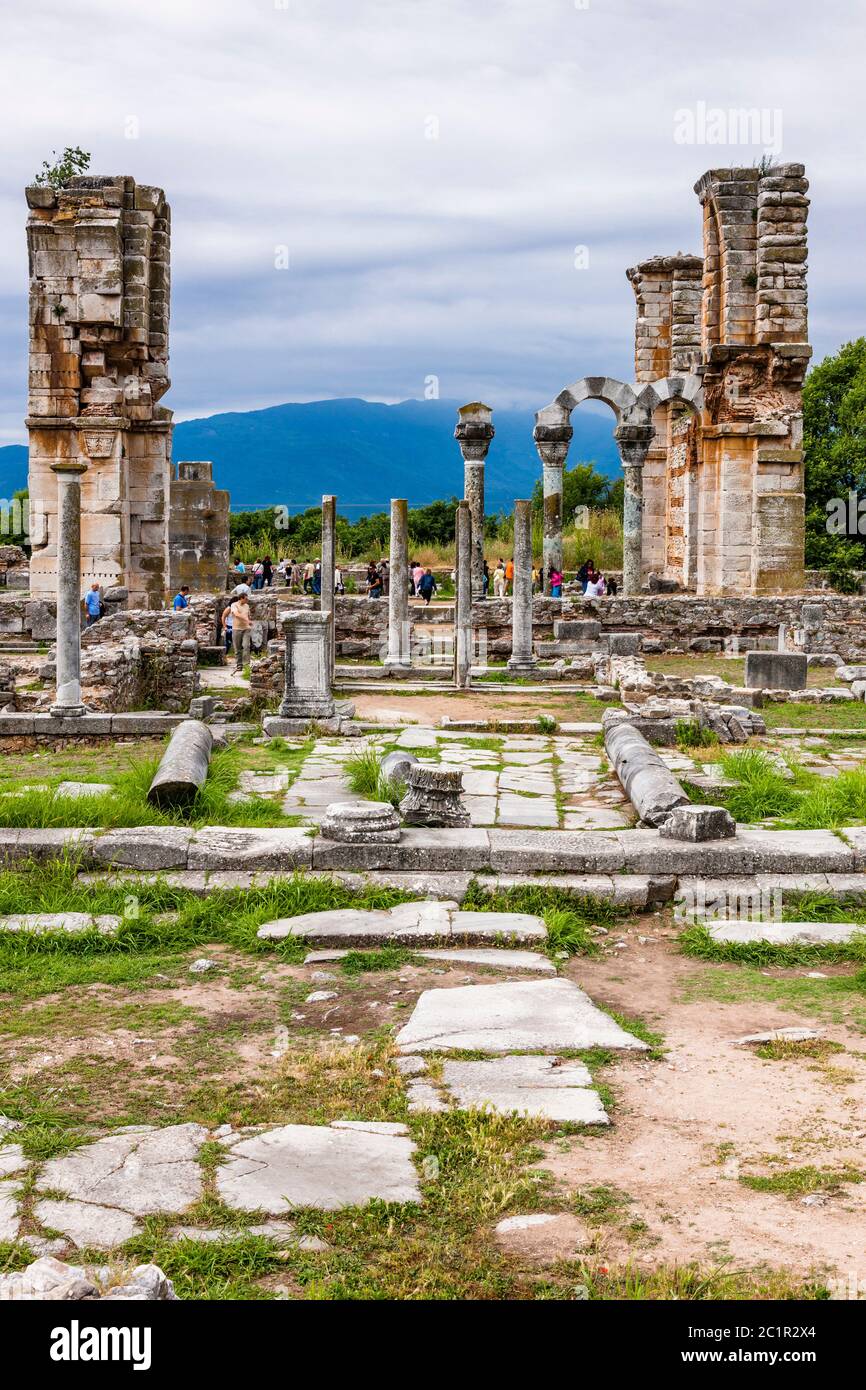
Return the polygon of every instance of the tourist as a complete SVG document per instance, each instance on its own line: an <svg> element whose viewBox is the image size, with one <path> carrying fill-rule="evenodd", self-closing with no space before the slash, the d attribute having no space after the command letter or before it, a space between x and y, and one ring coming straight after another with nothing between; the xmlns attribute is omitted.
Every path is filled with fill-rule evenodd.
<svg viewBox="0 0 866 1390"><path fill-rule="evenodd" d="M606 596L616 596L618 590L618 586L616 581L613 577L609 577L606 581Z"/></svg>
<svg viewBox="0 0 866 1390"><path fill-rule="evenodd" d="M270 556L266 556L262 563L262 572L263 586L271 587L273 578L273 568L272 561Z"/></svg>
<svg viewBox="0 0 866 1390"><path fill-rule="evenodd" d="M482 580L482 594L485 599L488 595L490 587L490 573L488 563L485 558L483 565Z"/></svg>
<svg viewBox="0 0 866 1390"><path fill-rule="evenodd" d="M426 568L419 582L418 589L419 596L423 598L426 606L429 606L430 601L437 590L435 579L430 568Z"/></svg>
<svg viewBox="0 0 866 1390"><path fill-rule="evenodd" d="M233 565L236 572L243 575L247 570L243 561L236 557L233 561Z"/></svg>
<svg viewBox="0 0 866 1390"><path fill-rule="evenodd" d="M94 582L86 594L84 600L86 612L86 626L90 627L102 617L104 612L104 607L99 584Z"/></svg>
<svg viewBox="0 0 866 1390"><path fill-rule="evenodd" d="M257 559L253 567L253 577L252 590L257 591L263 587L264 581L264 569L263 562Z"/></svg>
<svg viewBox="0 0 866 1390"><path fill-rule="evenodd" d="M239 583L233 590L231 596L233 600L243 595L249 596L251 591L250 586L245 583Z"/></svg>
<svg viewBox="0 0 866 1390"><path fill-rule="evenodd" d="M414 592L416 596L420 596L420 582L424 575L424 568L416 561L412 569L412 579L414 587Z"/></svg>
<svg viewBox="0 0 866 1390"><path fill-rule="evenodd" d="M174 598L172 605L173 610L183 610L189 608L189 595L190 591L188 585L182 585Z"/></svg>
<svg viewBox="0 0 866 1390"><path fill-rule="evenodd" d="M378 599L382 597L382 587L381 578L377 566L372 560L368 565L366 578L367 594L369 599Z"/></svg>
<svg viewBox="0 0 866 1390"><path fill-rule="evenodd" d="M224 635L225 649L227 655L232 651L232 622L231 609L230 605L224 609L220 620Z"/></svg>
<svg viewBox="0 0 866 1390"><path fill-rule="evenodd" d="M321 562L317 559L315 563L312 581L312 593L318 597L321 593Z"/></svg>
<svg viewBox="0 0 866 1390"><path fill-rule="evenodd" d="M514 566L513 558L510 558L505 567L506 593L513 593Z"/></svg>
<svg viewBox="0 0 866 1390"><path fill-rule="evenodd" d="M556 566L552 566L550 572L550 597L558 599L562 597L562 586L563 578L562 574Z"/></svg>
<svg viewBox="0 0 866 1390"><path fill-rule="evenodd" d="M305 564L303 571L303 578L302 585L304 593L312 594L313 590L312 587L315 568L313 562L309 561Z"/></svg>
<svg viewBox="0 0 866 1390"><path fill-rule="evenodd" d="M388 559L382 558L379 563L378 571L382 586L383 595L387 596L389 589L390 576Z"/></svg>
<svg viewBox="0 0 866 1390"><path fill-rule="evenodd" d="M532 592L534 593L539 592L539 584L540 578L539 569L533 564L531 575Z"/></svg>
<svg viewBox="0 0 866 1390"><path fill-rule="evenodd" d="M493 580L494 598L504 598L506 590L505 568L502 560L500 559L494 572Z"/></svg>
<svg viewBox="0 0 866 1390"><path fill-rule="evenodd" d="M589 573L584 591L584 597L589 598L594 598L602 596L605 591L605 582L602 575L597 571L592 569Z"/></svg>
<svg viewBox="0 0 866 1390"><path fill-rule="evenodd" d="M581 585L582 592L585 594L590 573L594 567L594 562L590 559L586 559L577 572L577 578Z"/></svg>
<svg viewBox="0 0 866 1390"><path fill-rule="evenodd" d="M341 567L335 565L334 576L334 593L341 595L345 593L345 588L343 580Z"/></svg>
<svg viewBox="0 0 866 1390"><path fill-rule="evenodd" d="M236 663L236 669L239 674L250 661L252 620L248 595L242 593L230 606L230 612L232 627L232 642Z"/></svg>

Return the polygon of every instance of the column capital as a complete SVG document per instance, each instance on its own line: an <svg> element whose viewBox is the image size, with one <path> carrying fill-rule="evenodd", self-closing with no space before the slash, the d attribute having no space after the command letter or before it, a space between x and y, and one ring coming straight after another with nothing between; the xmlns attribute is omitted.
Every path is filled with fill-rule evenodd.
<svg viewBox="0 0 866 1390"><path fill-rule="evenodd" d="M458 422L455 428L454 436L461 450L464 462L483 462L486 457L495 432L492 420L492 409L481 402L474 402L458 408Z"/></svg>
<svg viewBox="0 0 866 1390"><path fill-rule="evenodd" d="M573 434L573 427L568 423L562 424L536 424L533 435L538 454L543 464L548 467L564 468Z"/></svg>
<svg viewBox="0 0 866 1390"><path fill-rule="evenodd" d="M614 431L614 436L623 467L642 467L655 436L655 427L651 424L619 424Z"/></svg>

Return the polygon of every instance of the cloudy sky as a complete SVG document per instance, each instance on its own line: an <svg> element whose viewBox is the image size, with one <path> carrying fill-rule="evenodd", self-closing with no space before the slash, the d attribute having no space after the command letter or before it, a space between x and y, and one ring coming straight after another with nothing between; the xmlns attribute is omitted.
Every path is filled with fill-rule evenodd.
<svg viewBox="0 0 866 1390"><path fill-rule="evenodd" d="M390 401L424 395L426 378L436 377L441 396L539 408L568 382L590 371L630 378L634 301L623 270L649 253L700 249L695 180L707 166L756 162L769 142L783 158L805 161L811 184L810 333L818 358L864 330L864 36L866 9L861 0L725 0L290 0L27 0L0 0L3 24L0 52L0 443L24 441L27 264L23 188L51 150L77 144L92 152L92 173L126 173L165 188L173 209L172 391L166 399L180 419L226 410L345 395ZM709 110L760 110L764 132L746 143L701 144L700 102ZM695 114L694 140L683 142L683 110Z"/></svg>

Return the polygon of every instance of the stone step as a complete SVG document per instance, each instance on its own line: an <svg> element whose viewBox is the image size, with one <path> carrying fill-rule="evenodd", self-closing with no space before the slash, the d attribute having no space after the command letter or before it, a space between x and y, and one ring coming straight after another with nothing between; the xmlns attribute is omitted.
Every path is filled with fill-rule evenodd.
<svg viewBox="0 0 866 1390"><path fill-rule="evenodd" d="M377 871L363 872L309 870L308 878L337 883L357 891L366 887L391 888L432 898L463 902L471 883L491 896L498 892L520 887L551 888L579 898L593 898L619 906L639 909L671 901L678 881L674 876L632 875L528 874L474 875L470 873L422 873ZM171 870L161 873L127 870L118 872L83 872L78 876L81 882L94 886L121 886L134 888L159 882L202 896L218 891L246 891L293 879L296 871Z"/></svg>
<svg viewBox="0 0 866 1390"><path fill-rule="evenodd" d="M795 903L805 897L818 894L842 901L866 902L866 873L817 873L792 874L776 873L757 874L753 877L733 876L726 878L683 876L679 879L677 890L678 908L691 903L706 916L721 915L725 904L748 899L760 900L762 895L771 903L776 896L782 904Z"/></svg>
<svg viewBox="0 0 866 1390"><path fill-rule="evenodd" d="M312 944L326 948L335 946L434 945L447 941L465 946L491 944L497 941L542 943L546 940L547 930L542 920L529 914L461 911L455 902L431 902L404 903L389 910L342 909L305 914L264 923L257 932L259 939L271 941L302 938Z"/></svg>
<svg viewBox="0 0 866 1390"><path fill-rule="evenodd" d="M642 829L601 831L520 830L471 828L449 829L405 828L397 844L342 843L311 835L304 828L208 827L195 831L179 826L155 826L97 832L73 829L0 829L0 863L55 859L71 849L82 853L82 868L111 867L151 871L175 869L265 871L303 869L427 873L488 871L527 874L606 874L753 876L759 873L851 873L866 869L866 827L848 827L838 833L825 830L777 830L745 824L729 839L701 843L661 838L658 831Z"/></svg>
<svg viewBox="0 0 866 1390"><path fill-rule="evenodd" d="M583 1062L553 1056L526 1055L497 1057L480 1061L444 1060L440 1082L418 1079L419 1072L414 1068L406 1089L410 1111L445 1111L453 1103L458 1109L487 1108L499 1114L517 1113L553 1121L607 1126L609 1120L600 1097L592 1087L591 1074ZM426 1073L426 1064L422 1058L411 1058L422 1065Z"/></svg>

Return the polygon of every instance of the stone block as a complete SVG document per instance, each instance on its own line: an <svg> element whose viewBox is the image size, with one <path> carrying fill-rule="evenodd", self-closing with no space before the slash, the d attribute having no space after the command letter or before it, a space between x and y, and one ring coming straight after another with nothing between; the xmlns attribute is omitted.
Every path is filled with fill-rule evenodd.
<svg viewBox="0 0 866 1390"><path fill-rule="evenodd" d="M748 651L746 655L745 684L748 688L798 690L805 688L807 681L807 658L804 653Z"/></svg>
<svg viewBox="0 0 866 1390"><path fill-rule="evenodd" d="M640 633L618 632L610 632L607 637L608 650L611 656L635 656L640 653L642 640Z"/></svg>
<svg viewBox="0 0 866 1390"><path fill-rule="evenodd" d="M683 840L697 842L730 838L736 834L736 823L727 810L720 806L691 804L678 807L671 811L660 827L660 834L663 839Z"/></svg>

